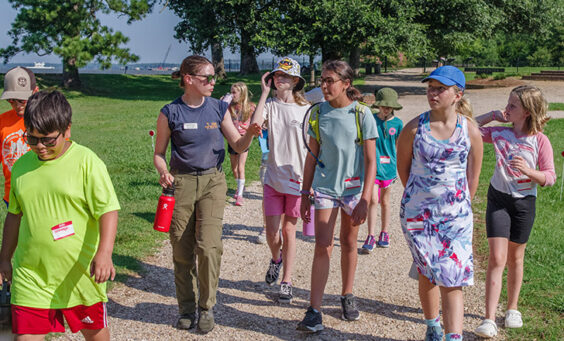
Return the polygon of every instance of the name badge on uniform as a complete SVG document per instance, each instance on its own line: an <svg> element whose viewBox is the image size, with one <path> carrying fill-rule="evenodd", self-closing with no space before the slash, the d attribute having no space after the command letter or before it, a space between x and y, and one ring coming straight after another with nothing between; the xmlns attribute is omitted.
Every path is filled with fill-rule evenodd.
<svg viewBox="0 0 564 341"><path fill-rule="evenodd" d="M75 234L74 228L71 220L54 226L51 230L55 241L59 240L63 238L71 236Z"/></svg>
<svg viewBox="0 0 564 341"><path fill-rule="evenodd" d="M391 160L390 162L390 157L388 156L380 156L380 164L390 164Z"/></svg>
<svg viewBox="0 0 564 341"><path fill-rule="evenodd" d="M345 179L345 189L361 188L361 184L360 177L355 177L351 178Z"/></svg>
<svg viewBox="0 0 564 341"><path fill-rule="evenodd" d="M183 125L183 129L186 130L191 130L198 129L198 124L194 122L195 123L184 123Z"/></svg>

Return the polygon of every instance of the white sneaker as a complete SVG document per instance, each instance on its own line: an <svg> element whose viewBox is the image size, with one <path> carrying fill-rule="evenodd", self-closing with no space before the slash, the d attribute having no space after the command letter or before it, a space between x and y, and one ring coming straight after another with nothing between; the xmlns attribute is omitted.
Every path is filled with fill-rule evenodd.
<svg viewBox="0 0 564 341"><path fill-rule="evenodd" d="M523 325L522 316L520 312L516 310L507 310L505 317L505 327L508 328L521 328Z"/></svg>
<svg viewBox="0 0 564 341"><path fill-rule="evenodd" d="M256 241L257 244L265 244L267 242L266 239L266 234L264 228L258 235Z"/></svg>
<svg viewBox="0 0 564 341"><path fill-rule="evenodd" d="M479 336L485 338L491 338L496 336L498 331L497 325L496 325L495 321L488 319L484 319L480 325L474 330L474 333Z"/></svg>

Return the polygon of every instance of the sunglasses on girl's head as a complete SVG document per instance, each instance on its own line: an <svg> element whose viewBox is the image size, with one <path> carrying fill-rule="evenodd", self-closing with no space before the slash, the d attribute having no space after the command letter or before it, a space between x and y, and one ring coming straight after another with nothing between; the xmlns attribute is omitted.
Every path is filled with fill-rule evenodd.
<svg viewBox="0 0 564 341"><path fill-rule="evenodd" d="M60 131L59 134L55 137L36 137L25 132L23 136L24 141L29 145L34 146L41 142L44 146L48 147L52 147L56 145L57 144L57 140L62 133Z"/></svg>

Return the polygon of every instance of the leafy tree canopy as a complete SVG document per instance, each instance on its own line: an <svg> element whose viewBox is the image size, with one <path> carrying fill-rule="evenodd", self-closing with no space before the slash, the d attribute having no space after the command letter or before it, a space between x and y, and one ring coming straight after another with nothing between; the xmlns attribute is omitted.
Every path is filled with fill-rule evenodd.
<svg viewBox="0 0 564 341"><path fill-rule="evenodd" d="M127 16L129 22L140 19L150 12L155 0L8 0L18 12L9 32L12 42L8 47L0 49L0 54L6 62L20 52L36 53L41 56L53 53L61 57L63 61L63 82L66 87L80 87L80 81L78 77L78 68L84 66L94 59L104 68L110 68L113 58L122 63L138 60L138 56L131 53L128 48L119 47L129 40L121 33L101 24L97 16L101 13L108 14L113 12Z"/></svg>

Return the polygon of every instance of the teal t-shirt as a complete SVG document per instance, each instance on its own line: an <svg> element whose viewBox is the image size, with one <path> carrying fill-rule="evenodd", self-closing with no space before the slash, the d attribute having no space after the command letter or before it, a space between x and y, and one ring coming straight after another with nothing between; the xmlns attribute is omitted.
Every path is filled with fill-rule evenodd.
<svg viewBox="0 0 564 341"><path fill-rule="evenodd" d="M319 158L325 165L325 169L316 165L312 187L317 191L333 196L346 196L361 193L364 177L364 165L363 146L355 143L357 135L355 107L359 103L355 101L348 106L341 108L334 108L327 102L320 103L319 120L319 132L321 140ZM378 138L378 134L375 121L369 108L365 106L365 112L361 124L362 135L364 140ZM310 127L308 132L311 137L316 138L315 133Z"/></svg>
<svg viewBox="0 0 564 341"><path fill-rule="evenodd" d="M376 179L381 180L389 180L397 178L397 156L396 143L403 126L403 122L398 118L394 116L386 121L383 121L374 114L374 118L378 129L378 134L379 138L376 140L377 172Z"/></svg>
<svg viewBox="0 0 564 341"><path fill-rule="evenodd" d="M103 214L120 208L113 186L104 163L90 149L73 142L66 152L56 160L40 161L35 153L29 152L22 156L15 164L12 171L9 212L13 214L22 214L17 245L13 261L12 304L28 307L48 309L60 309L83 305L89 306L107 300L105 283L98 285L90 275L90 264L97 250L100 236L98 221Z"/></svg>

